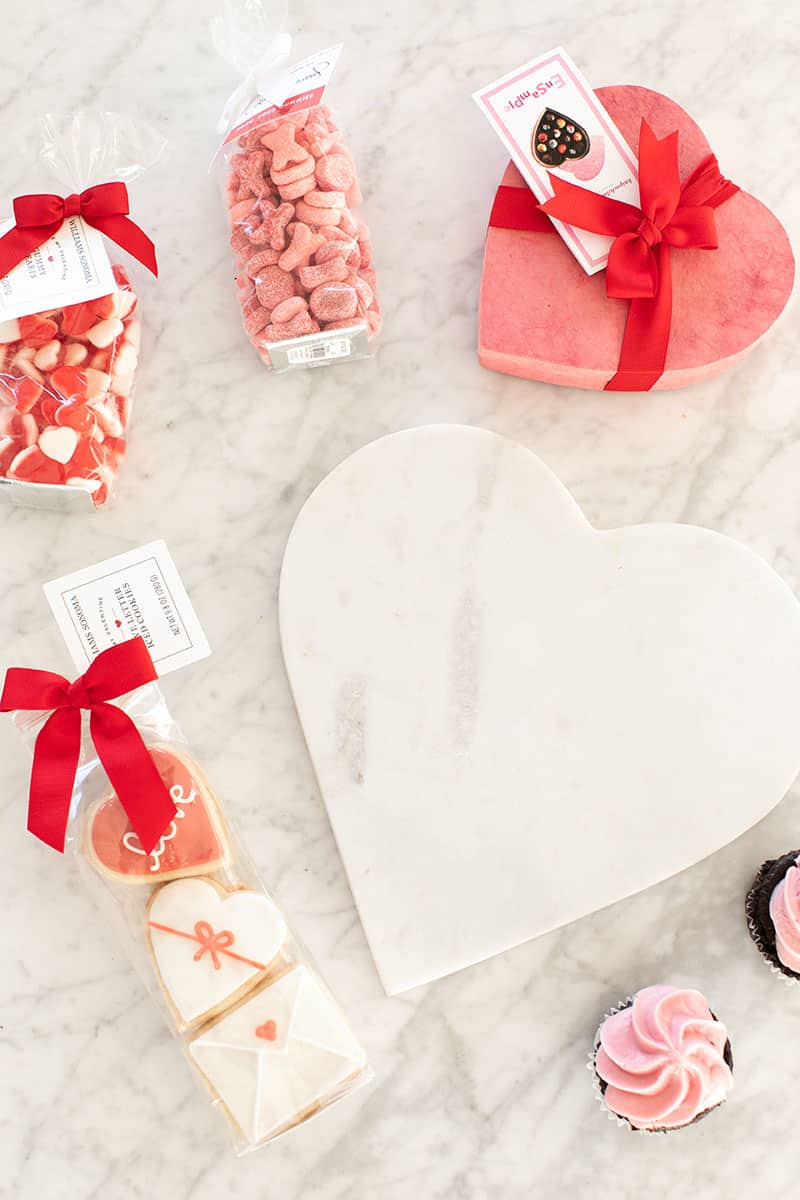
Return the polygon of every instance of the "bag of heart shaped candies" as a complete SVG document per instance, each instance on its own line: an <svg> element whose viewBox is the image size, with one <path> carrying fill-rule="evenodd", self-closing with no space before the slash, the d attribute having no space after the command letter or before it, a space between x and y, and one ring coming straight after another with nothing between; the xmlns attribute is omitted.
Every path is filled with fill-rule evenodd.
<svg viewBox="0 0 800 1200"><path fill-rule="evenodd" d="M34 752L27 828L55 849L70 854L98 905L111 915L119 942L160 1007L203 1093L226 1119L236 1150L243 1154L279 1136L370 1081L371 1074L364 1051L309 956L291 930L282 911L263 884L226 811L169 712L142 638L134 638L99 653L81 679L72 682L52 673L13 667L7 674L0 709L13 712L14 723Z"/></svg>
<svg viewBox="0 0 800 1200"><path fill-rule="evenodd" d="M137 259L155 275L155 251L149 239L128 215L127 183L151 166L162 153L166 142L145 124L120 114L81 112L60 117L40 117L26 143L35 147L25 179L26 186L59 185L64 195L32 191L13 199L14 220L0 225L0 499L35 507L89 511L104 505L126 450L140 340L140 311L130 258Z"/></svg>
<svg viewBox="0 0 800 1200"><path fill-rule="evenodd" d="M330 364L344 358L369 356L381 323L369 231L358 213L362 200L355 163L346 140L322 98L342 46L335 46L290 66L291 38L278 32L282 21L260 0L228 0L224 13L211 25L217 48L244 78L226 105L219 127L226 135L221 151L230 240L236 266L236 285L245 331L265 364L275 370Z"/></svg>

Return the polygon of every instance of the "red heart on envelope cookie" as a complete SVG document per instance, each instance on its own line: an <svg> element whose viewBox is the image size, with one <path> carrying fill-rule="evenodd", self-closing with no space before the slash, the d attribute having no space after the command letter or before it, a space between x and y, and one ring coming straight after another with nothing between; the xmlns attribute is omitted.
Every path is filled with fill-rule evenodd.
<svg viewBox="0 0 800 1200"><path fill-rule="evenodd" d="M212 872L224 865L228 858L228 847L222 819L216 804L198 769L173 751L160 747L150 747L151 755L175 803L177 813L150 854L145 853L116 795L104 799L92 811L88 819L86 842L86 856L100 872L120 881L135 883L161 882L175 877Z"/></svg>
<svg viewBox="0 0 800 1200"><path fill-rule="evenodd" d="M587 275L557 234L490 228L487 235L481 290L479 325L479 358L482 365L501 372L550 383L601 390L616 372L629 302L606 297L605 272ZM772 212L746 191L739 191L714 211L720 247L716 250L682 249L672 252L673 313L665 370L653 390L682 387L713 377L742 359L772 326L788 302L794 279L794 259L787 234ZM643 116L660 139L678 129L681 179L685 179L711 149L700 128L682 108L664 95L632 85L597 89L597 95L631 147L636 148ZM508 166L501 184L513 187L527 187L513 163ZM719 168L741 186L743 182L724 161Z"/></svg>

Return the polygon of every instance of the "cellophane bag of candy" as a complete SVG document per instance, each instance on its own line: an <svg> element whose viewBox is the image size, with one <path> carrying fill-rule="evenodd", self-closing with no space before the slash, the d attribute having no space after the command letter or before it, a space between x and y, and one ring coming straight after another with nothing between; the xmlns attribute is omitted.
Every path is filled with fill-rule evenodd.
<svg viewBox="0 0 800 1200"><path fill-rule="evenodd" d="M197 1081L200 1092L225 1119L236 1153L245 1154L299 1125L369 1081L372 1076L365 1053L308 952L293 933L282 910L262 882L225 809L169 711L158 684L151 682L111 701L132 720L173 800L176 812L151 850L146 853L110 781L84 722L64 847L97 905L108 913L120 944L160 1008ZM50 712L15 711L13 721L32 750ZM90 672L101 666L102 654L95 659ZM109 672L126 672L114 662Z"/></svg>
<svg viewBox="0 0 800 1200"><path fill-rule="evenodd" d="M140 302L132 277L135 269L120 260L127 256L110 241L112 291L86 301L48 307L3 321L0 306L0 480L12 502L57 509L98 508L105 505L126 452L141 334ZM161 154L166 143L156 132L140 122L120 114L81 112L62 118L44 117L36 124L40 161L66 191L116 179L127 182L151 166ZM54 252L49 242L24 262L30 273L41 272L43 259L54 265ZM69 493L78 490L83 502Z"/></svg>
<svg viewBox="0 0 800 1200"><path fill-rule="evenodd" d="M232 1L214 27L217 47L246 77L229 102L220 127L228 131L221 152L230 240L236 267L236 286L245 330L264 364L276 370L329 364L342 359L368 357L382 325L369 231L360 214L362 199L354 157L323 96L341 47L336 46L288 67L291 38L275 35L271 16L264 5Z"/></svg>

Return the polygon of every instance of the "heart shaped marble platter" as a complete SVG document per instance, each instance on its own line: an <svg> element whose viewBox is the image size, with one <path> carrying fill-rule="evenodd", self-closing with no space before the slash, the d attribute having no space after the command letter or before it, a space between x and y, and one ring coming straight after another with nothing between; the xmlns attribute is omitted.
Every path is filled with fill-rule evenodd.
<svg viewBox="0 0 800 1200"><path fill-rule="evenodd" d="M455 971L646 888L702 859L747 830L779 802L800 770L800 604L774 570L745 546L712 531L679 524L652 524L600 532L591 527L562 483L526 448L489 432L458 426L434 426L392 434L353 454L324 480L304 506L290 535L281 576L280 619L285 661L307 743L371 949L385 988L392 994Z"/></svg>
<svg viewBox="0 0 800 1200"><path fill-rule="evenodd" d="M616 371L629 302L607 298L605 272L588 276L557 234L490 228L487 234L480 299L478 346L480 362L489 369L555 384L601 390ZM718 250L676 249L671 254L673 294L672 324L665 371L652 390L678 388L701 382L736 364L757 344L779 317L792 292L795 264L787 234L772 211L743 189L714 211L720 243ZM597 95L632 148L638 147L640 123L644 116L660 138L678 129L680 177L685 179L711 149L701 129L680 106L662 94L641 87L619 86L597 89ZM516 167L510 163L500 183L510 187L527 187ZM585 177L581 162L571 171L575 182Z"/></svg>

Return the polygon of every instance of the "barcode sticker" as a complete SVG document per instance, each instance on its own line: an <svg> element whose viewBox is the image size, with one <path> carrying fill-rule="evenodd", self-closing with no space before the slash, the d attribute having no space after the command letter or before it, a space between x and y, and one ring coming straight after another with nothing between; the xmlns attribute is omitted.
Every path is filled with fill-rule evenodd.
<svg viewBox="0 0 800 1200"><path fill-rule="evenodd" d="M298 365L328 359L346 357L351 353L351 342L349 338L341 337L334 340L303 346L297 346L288 350L287 358L290 365Z"/></svg>
<svg viewBox="0 0 800 1200"><path fill-rule="evenodd" d="M363 358L370 354L366 323L355 324L339 330L301 336L297 338L265 345L273 369L277 371L326 365L347 358Z"/></svg>

